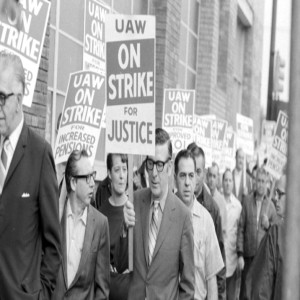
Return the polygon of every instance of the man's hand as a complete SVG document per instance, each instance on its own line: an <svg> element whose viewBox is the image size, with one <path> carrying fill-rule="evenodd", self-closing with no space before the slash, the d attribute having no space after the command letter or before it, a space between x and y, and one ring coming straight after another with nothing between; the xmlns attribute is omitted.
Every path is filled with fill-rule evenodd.
<svg viewBox="0 0 300 300"><path fill-rule="evenodd" d="M265 230L269 229L270 226L268 217L265 213L262 217L261 226L262 224L262 226Z"/></svg>
<svg viewBox="0 0 300 300"><path fill-rule="evenodd" d="M133 203L128 200L125 204L124 207L123 211L124 215L124 220L127 227L136 225L135 224L135 215Z"/></svg>
<svg viewBox="0 0 300 300"><path fill-rule="evenodd" d="M244 263L244 259L241 255L238 259L238 267L241 272L244 268L245 262Z"/></svg>

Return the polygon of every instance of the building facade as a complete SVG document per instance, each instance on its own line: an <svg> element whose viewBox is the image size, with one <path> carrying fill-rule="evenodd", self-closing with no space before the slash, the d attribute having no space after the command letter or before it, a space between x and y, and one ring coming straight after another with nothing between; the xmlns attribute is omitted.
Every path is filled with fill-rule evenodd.
<svg viewBox="0 0 300 300"><path fill-rule="evenodd" d="M195 110L197 114L214 114L218 117L225 119L235 128L235 117L237 112L253 118L255 124L260 124L260 93L261 77L263 30L264 1L252 0L109 0L103 1L113 13L130 14L150 14L156 16L156 120L157 126L161 126L162 116L163 93L165 88L184 88L196 90L196 103ZM83 62L84 1L62 0L52 1L50 17L33 104L31 108L25 108L26 121L50 142L54 148L58 122L58 116L62 110L70 73L82 70ZM101 178L105 176L103 137L101 137L96 158L96 166L102 170L99 174ZM259 136L260 128L255 126L255 138Z"/></svg>

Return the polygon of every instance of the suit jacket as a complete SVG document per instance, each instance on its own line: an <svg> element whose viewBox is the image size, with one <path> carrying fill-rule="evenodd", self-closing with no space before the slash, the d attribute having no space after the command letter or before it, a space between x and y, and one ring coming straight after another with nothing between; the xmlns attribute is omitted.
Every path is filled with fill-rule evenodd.
<svg viewBox="0 0 300 300"><path fill-rule="evenodd" d="M278 300L282 299L283 266L284 229L282 224L280 225L276 224L271 226L267 233L261 242L256 255L248 271L246 279L246 295L245 299L250 300Z"/></svg>
<svg viewBox="0 0 300 300"><path fill-rule="evenodd" d="M194 299L194 258L193 253L194 245L192 221L191 213L185 205L169 189L164 209L159 232L157 238L152 260L151 264L149 267L148 256L149 222L149 217L151 198L151 190L147 188L138 191L134 193L134 203L136 220L136 224L133 229L133 237L134 241L133 250L134 255L133 262L133 271L131 283L129 290L128 299L133 300L139 300L143 299L152 300ZM116 247L116 266L119 272L123 272L128 266L128 243L127 238L120 237L120 242Z"/></svg>
<svg viewBox="0 0 300 300"><path fill-rule="evenodd" d="M243 202L245 196L249 195L251 191L251 180L250 176L246 173L246 185L248 192L248 194L247 195L243 195L244 191L243 183L244 181L244 172L242 171L241 181L240 182L240 186L238 187L236 186L235 181L235 175L236 169L234 169L232 173L233 173L233 193L240 202ZM238 195L237 193L238 190Z"/></svg>
<svg viewBox="0 0 300 300"><path fill-rule="evenodd" d="M57 273L59 268L61 256L60 239L60 231L58 213L58 189L54 162L51 148L49 144L24 124L6 177L0 201L0 299L17 300L50 299L55 286Z"/></svg>
<svg viewBox="0 0 300 300"><path fill-rule="evenodd" d="M278 220L275 207L272 201L265 196L262 202L259 218L259 220L257 223L257 212L256 193L253 193L245 199L242 206L242 210L239 222L237 238L237 251L239 256L243 255L245 257L249 258L255 256L261 241L265 235L266 231L262 224L262 216L265 215L268 217L270 225L275 224Z"/></svg>
<svg viewBox="0 0 300 300"><path fill-rule="evenodd" d="M82 300L93 300L108 299L109 292L110 270L110 249L108 223L107 218L90 205L88 207L87 221L81 257L77 272L69 288L68 286L67 273L67 252L66 229L66 204L62 220L62 247L63 257L61 266L59 270L57 284L52 299L55 300L67 299Z"/></svg>

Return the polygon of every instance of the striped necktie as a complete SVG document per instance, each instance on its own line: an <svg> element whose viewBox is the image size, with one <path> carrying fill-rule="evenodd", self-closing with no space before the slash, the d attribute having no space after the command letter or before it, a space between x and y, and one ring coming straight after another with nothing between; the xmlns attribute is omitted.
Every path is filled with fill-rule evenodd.
<svg viewBox="0 0 300 300"><path fill-rule="evenodd" d="M152 259L156 242L157 237L159 228L158 227L158 214L159 204L159 200L155 200L153 209L152 216L150 224L149 233L149 266L151 263Z"/></svg>
<svg viewBox="0 0 300 300"><path fill-rule="evenodd" d="M2 194L3 187L4 185L6 175L7 173L7 169L8 157L5 147L6 149L8 142L9 144L9 140L6 138L4 141L1 153L0 171L0 194Z"/></svg>

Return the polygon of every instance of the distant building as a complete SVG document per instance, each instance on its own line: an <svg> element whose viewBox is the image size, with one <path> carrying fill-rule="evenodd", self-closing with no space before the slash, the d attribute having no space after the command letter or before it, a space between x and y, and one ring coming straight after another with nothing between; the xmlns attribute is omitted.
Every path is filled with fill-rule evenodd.
<svg viewBox="0 0 300 300"><path fill-rule="evenodd" d="M260 97L263 27L264 1L242 0L142 0L107 0L102 2L106 4L116 13L129 14L151 14L156 16L156 118L157 126L161 126L163 93L164 88L181 88L196 89L196 114L214 114L229 121L231 125L235 128L235 114L238 112L253 118L255 124L259 124L260 118ZM26 110L26 121L48 139L54 148L58 116L62 110L70 72L82 70L83 52L84 17L84 1L58 0L51 2L50 24L47 32L33 107ZM102 169L105 175L103 148L99 148L96 164ZM255 126L255 136L258 137L260 128Z"/></svg>

